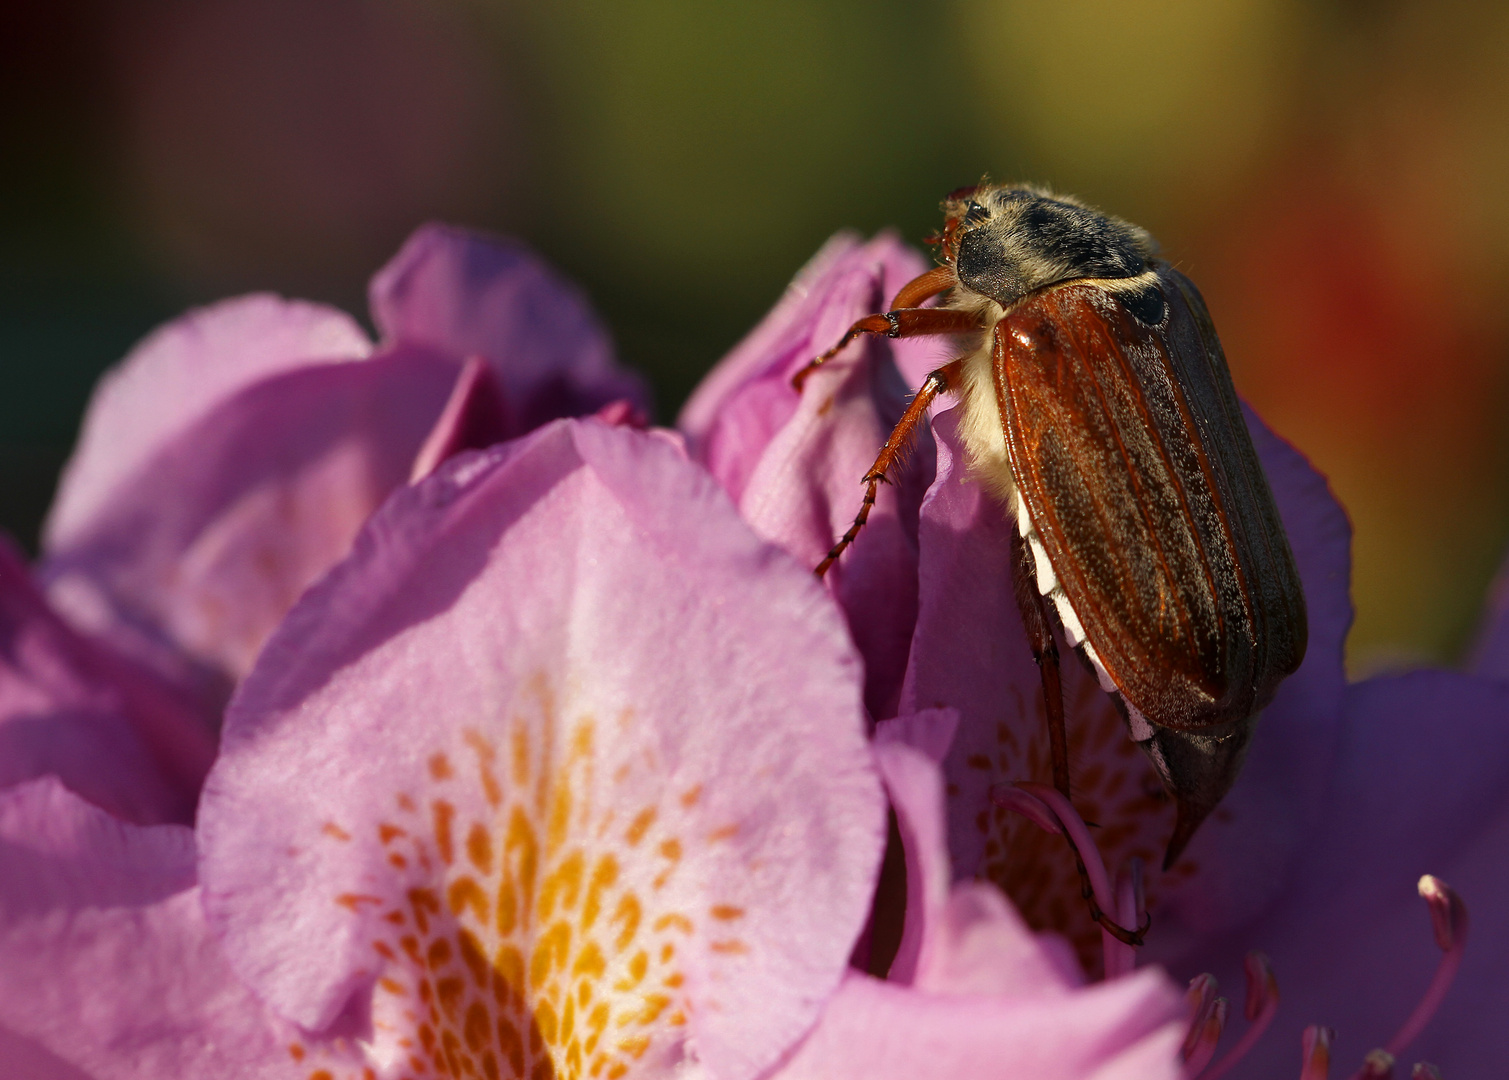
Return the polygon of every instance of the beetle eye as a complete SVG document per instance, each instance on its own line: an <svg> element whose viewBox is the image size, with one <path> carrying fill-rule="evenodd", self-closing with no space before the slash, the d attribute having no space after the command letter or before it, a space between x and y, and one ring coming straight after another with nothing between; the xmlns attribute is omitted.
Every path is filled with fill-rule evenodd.
<svg viewBox="0 0 1509 1080"><path fill-rule="evenodd" d="M975 224L988 218L991 214L987 209L977 202L971 201L967 209L966 214L964 219L966 224Z"/></svg>

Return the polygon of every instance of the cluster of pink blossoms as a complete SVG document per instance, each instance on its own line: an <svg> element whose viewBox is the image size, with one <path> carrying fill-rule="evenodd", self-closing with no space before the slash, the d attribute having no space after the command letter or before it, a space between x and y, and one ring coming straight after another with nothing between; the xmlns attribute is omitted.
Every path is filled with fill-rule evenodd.
<svg viewBox="0 0 1509 1080"><path fill-rule="evenodd" d="M34 566L0 548L0 1074L20 1080L690 1077L722 1079L1325 1077L1328 1059L1379 1078L1402 1052L1463 1077L1501 1071L1500 1019L1509 1007L1509 921L1496 917L1509 823L1509 611L1491 616L1474 674L1430 670L1347 685L1340 657L1350 615L1346 518L1304 459L1248 417L1301 567L1311 619L1309 658L1265 713L1244 777L1175 867L1152 873L1172 812L1093 677L1068 667L1076 806L1031 783L1047 775L1038 681L1011 599L1008 520L963 471L952 413L943 410L849 554L821 584L809 571L856 511L860 478L921 375L940 358L929 343L862 342L793 391L793 372L924 267L896 240L835 238L802 273L771 315L704 381L674 430L645 428L646 399L578 295L517 245L439 228L420 231L371 284L377 345L339 311L260 295L193 312L148 338L97 391ZM1103 908L1154 924L1140 955L1101 938L1087 914L1064 830L1088 852ZM1247 1028L1231 1022L1217 986L1247 986ZM1477 912L1470 949L1461 902L1426 872L1448 879Z"/></svg>

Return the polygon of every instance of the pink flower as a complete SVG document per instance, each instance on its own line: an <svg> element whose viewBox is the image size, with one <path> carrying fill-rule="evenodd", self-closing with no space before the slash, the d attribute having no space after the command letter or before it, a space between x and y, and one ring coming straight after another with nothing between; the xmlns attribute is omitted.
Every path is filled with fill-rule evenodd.
<svg viewBox="0 0 1509 1080"><path fill-rule="evenodd" d="M345 553L359 528L389 493L448 452L516 436L556 416L587 414L619 398L644 406L642 384L615 365L606 336L578 293L516 243L431 225L417 232L371 283L371 311L382 338L376 349L352 319L334 309L264 294L229 300L184 316L148 337L98 388L46 525L42 576L51 598L72 622L192 688L217 713L234 682L249 670L264 640L301 592Z"/></svg>
<svg viewBox="0 0 1509 1080"><path fill-rule="evenodd" d="M1491 904L1506 764L1485 722L1505 715L1509 689L1491 679L1434 672L1347 686L1340 651L1350 616L1346 519L1300 455L1248 418L1298 556L1312 619L1308 660L1266 712L1244 777L1171 873L1146 882L1155 922L1146 956L1100 944L1059 829L1078 829L1108 909L1133 922L1144 900L1126 869L1159 853L1172 810L1094 679L1068 664L1077 810L1013 785L1047 773L1037 677L1011 602L1006 519L960 469L954 416L942 411L857 544L821 586L809 571L857 510L860 477L919 376L947 356L908 342L859 345L792 391L790 374L922 266L895 240L834 240L686 407L682 435L618 426L639 400L580 301L518 250L432 229L418 235L374 284L377 353L342 315L262 297L195 314L150 341L99 396L50 525L44 580L75 626L55 616L12 556L0 559L0 746L17 748L0 787L0 1048L17 1075L40 1078L526 1076L891 1077L1180 1077L1214 1059L1228 1013L1203 975L1186 1004L1154 958L1184 979L1211 970L1229 986L1251 947L1270 952L1283 996L1252 960L1254 1024L1235 1070L1293 1075L1305 1022L1310 1059L1359 1060L1404 1023L1439 960L1410 887L1427 870ZM1447 932L1446 974L1462 972L1417 1047L1454 1073L1495 1058L1484 1031L1504 1006L1504 929L1480 915L1470 952ZM183 823L215 748L205 712L236 684L193 832ZM888 799L904 876L881 875Z"/></svg>
<svg viewBox="0 0 1509 1080"><path fill-rule="evenodd" d="M1413 886L1422 873L1440 873L1474 903L1497 896L1499 857L1492 832L1509 778L1509 743L1493 734L1509 710L1509 690L1469 676L1430 671L1347 686L1341 650L1349 623L1349 526L1322 478L1249 412L1248 421L1302 571L1310 617L1308 658L1264 714L1241 781L1168 875L1148 875L1148 902L1155 919L1147 955L1186 977L1214 970L1226 985L1241 985L1244 954L1253 947L1269 952L1283 992L1275 1033L1259 1043L1242 1067L1257 1076L1292 1071L1300 1025L1322 1022L1338 1029L1330 1052L1345 1063L1384 1043L1425 991L1440 958ZM1063 841L991 797L1004 784L1049 775L1039 681L1012 601L1008 519L962 469L955 413L944 408L914 457L919 464L883 494L875 515L888 533L865 532L839 565L832 588L859 633L874 628L853 597L881 612L888 649L865 649L869 687L900 685L892 710L884 693L869 694L873 718L942 707L958 711L958 736L942 756L954 873L1000 884L1033 927L1068 934L1089 969L1099 966L1101 937L1087 916L1072 855ZM912 343L869 339L814 374L798 396L790 376L859 316L882 307L901 280L922 268L884 239L865 245L840 238L814 260L773 314L705 383L682 417L693 451L729 488L758 529L813 565L853 518L879 437L840 456L826 450L847 436L831 429L862 417L882 434L896 410L896 367L910 385L947 355L920 356ZM1153 867L1172 826L1172 808L1094 677L1071 661L1066 666L1075 797L1113 871L1137 859ZM1417 1048L1452 1071L1485 1071L1502 1056L1485 1034L1509 994L1504 935L1480 919L1458 983ZM1496 622L1485 635L1482 670L1509 671Z"/></svg>

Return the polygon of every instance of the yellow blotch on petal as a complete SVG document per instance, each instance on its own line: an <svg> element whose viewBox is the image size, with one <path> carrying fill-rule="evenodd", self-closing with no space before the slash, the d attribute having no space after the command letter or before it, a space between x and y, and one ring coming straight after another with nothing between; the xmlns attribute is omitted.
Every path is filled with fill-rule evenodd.
<svg viewBox="0 0 1509 1080"><path fill-rule="evenodd" d="M601 911L603 894L616 883L619 873L619 865L617 860L612 854L605 854L599 858L594 867L581 914L581 927L584 933L590 931Z"/></svg>
<svg viewBox="0 0 1509 1080"><path fill-rule="evenodd" d="M580 951L572 967L572 974L580 976L586 976L594 979L602 977L606 969L606 960L599 946L593 941L589 940Z"/></svg>
<svg viewBox="0 0 1509 1080"><path fill-rule="evenodd" d="M673 928L688 934L693 933L694 925L691 920L684 915L679 913L671 912L656 918L652 928L657 932Z"/></svg>
<svg viewBox="0 0 1509 1080"><path fill-rule="evenodd" d="M615 946L618 951L625 950L637 934L642 915L642 906L638 898L632 893L627 893L620 900L610 920L614 924L619 925L620 929L615 941Z"/></svg>
<svg viewBox="0 0 1509 1080"><path fill-rule="evenodd" d="M564 909L569 910L575 907L581 892L582 879L585 872L585 858L578 849L565 858L556 870L547 875L542 886L538 902L539 919L549 920L554 914L557 903Z"/></svg>
<svg viewBox="0 0 1509 1080"><path fill-rule="evenodd" d="M682 846L679 840L675 838L672 838L662 842L658 849L661 856L673 862L679 861L682 855Z"/></svg>
<svg viewBox="0 0 1509 1080"><path fill-rule="evenodd" d="M532 990L539 990L552 973L565 968L569 958L572 934L571 926L563 921L557 921L536 941L530 961L529 984Z"/></svg>

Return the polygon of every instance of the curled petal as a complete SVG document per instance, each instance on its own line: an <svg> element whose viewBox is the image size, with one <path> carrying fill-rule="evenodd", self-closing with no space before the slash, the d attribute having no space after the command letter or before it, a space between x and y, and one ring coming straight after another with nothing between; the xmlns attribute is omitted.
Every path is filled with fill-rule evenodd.
<svg viewBox="0 0 1509 1080"><path fill-rule="evenodd" d="M89 405L75 452L66 466L44 531L47 548L69 545L115 497L117 490L174 438L238 392L260 379L306 365L366 357L372 345L352 318L329 307L259 293L197 309L155 331L99 383Z"/></svg>
<svg viewBox="0 0 1509 1080"><path fill-rule="evenodd" d="M442 410L456 377L456 365L432 353L406 348L357 364L310 365L262 380L224 402L164 444L96 510L88 527L53 545L42 570L52 599L75 623L107 636L122 649L186 679L194 679L209 699L247 671L266 637L305 587L345 553L361 525L392 489L406 482L419 448ZM180 651L198 665L185 671Z"/></svg>
<svg viewBox="0 0 1509 1080"><path fill-rule="evenodd" d="M392 260L375 275L368 290L372 316L386 342L422 345L455 358L481 356L492 365L501 382L512 434L518 435L556 417L588 414L617 399L627 398L643 409L649 405L643 381L617 364L607 335L581 294L518 241L431 223L416 231Z"/></svg>

